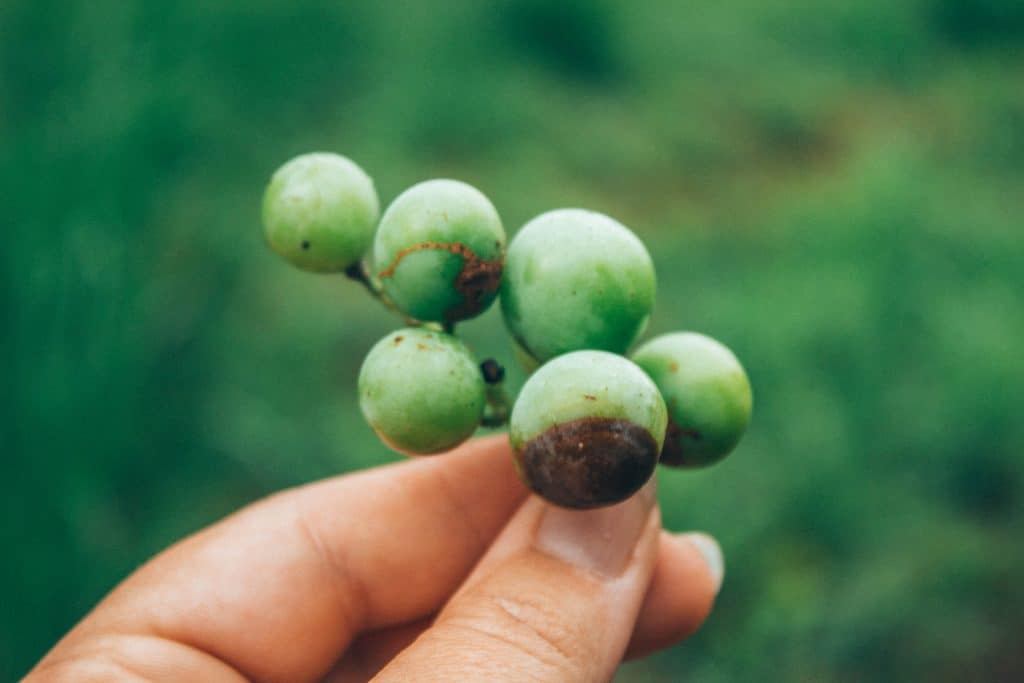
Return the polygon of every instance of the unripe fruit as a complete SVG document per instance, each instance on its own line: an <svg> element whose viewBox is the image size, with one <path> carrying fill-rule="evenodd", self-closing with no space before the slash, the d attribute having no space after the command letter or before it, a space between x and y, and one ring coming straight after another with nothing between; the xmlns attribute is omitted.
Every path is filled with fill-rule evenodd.
<svg viewBox="0 0 1024 683"><path fill-rule="evenodd" d="M538 369L541 364L527 352L513 339L511 341L512 353L517 362L526 375L530 375Z"/></svg>
<svg viewBox="0 0 1024 683"><path fill-rule="evenodd" d="M371 179L360 167L345 157L329 153L312 153L297 157L286 163L275 172L264 194L262 213L266 242L281 256L301 269L318 272L340 272L358 262L370 246L379 214L379 202Z"/></svg>
<svg viewBox="0 0 1024 683"><path fill-rule="evenodd" d="M419 454L437 453L453 448L471 436L481 421L485 405L485 385L480 369L463 343L453 336L423 328L406 328L389 334L373 347L363 362L358 381L360 406L366 419L382 440L397 450Z"/></svg>
<svg viewBox="0 0 1024 683"><path fill-rule="evenodd" d="M642 370L626 358L602 351L580 351L560 356L539 368L525 384L513 408L510 425L510 436L519 473L528 487L552 503L565 507L583 509L609 505L626 499L640 488L654 472L663 443L667 422L666 407L657 387Z"/></svg>
<svg viewBox="0 0 1024 683"><path fill-rule="evenodd" d="M640 347L633 355L633 359L657 384L668 407L669 425L661 460L664 464L681 467L699 467L714 463L722 459L736 446L748 425L752 408L752 390L745 371L733 353L725 346L711 338L697 333L675 333L659 336Z"/></svg>
<svg viewBox="0 0 1024 683"><path fill-rule="evenodd" d="M509 330L528 353L541 362L563 353L584 349L598 349L623 354L644 329L653 306L655 291L654 267L646 248L630 230L604 214L578 209L561 209L542 214L523 227L510 244L501 296L502 310Z"/></svg>
<svg viewBox="0 0 1024 683"><path fill-rule="evenodd" d="M374 241L373 252L374 268L386 294L404 312L417 320L453 322L473 317L484 311L496 298L502 275L506 237L497 210L483 194L468 184L453 180L438 179L420 183L403 192L385 211Z"/></svg>

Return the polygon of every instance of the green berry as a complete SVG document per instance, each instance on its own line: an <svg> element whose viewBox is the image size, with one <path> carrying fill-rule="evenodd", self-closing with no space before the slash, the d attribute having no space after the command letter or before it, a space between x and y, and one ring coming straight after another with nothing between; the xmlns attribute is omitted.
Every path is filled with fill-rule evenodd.
<svg viewBox="0 0 1024 683"><path fill-rule="evenodd" d="M539 368L541 364L534 358L518 343L513 339L511 342L513 356L526 375L530 375Z"/></svg>
<svg viewBox="0 0 1024 683"><path fill-rule="evenodd" d="M451 449L471 436L481 421L485 405L485 386L482 374L465 345L453 336L423 328L406 328L389 334L372 348L363 363L358 380L360 407L366 419L382 440L397 450L419 454L436 453Z"/></svg>
<svg viewBox="0 0 1024 683"><path fill-rule="evenodd" d="M474 317L484 311L496 298L502 275L506 237L497 210L483 194L468 184L453 180L437 179L415 185L398 196L384 213L373 245L373 262L384 291L400 310L417 320L453 322Z"/></svg>
<svg viewBox="0 0 1024 683"><path fill-rule="evenodd" d="M650 375L659 388L668 407L669 425L661 460L664 464L681 467L698 467L712 464L724 458L739 442L749 422L752 408L752 390L745 371L733 353L725 346L711 338L697 333L674 333L660 336L646 343L633 354L633 360Z"/></svg>
<svg viewBox="0 0 1024 683"><path fill-rule="evenodd" d="M329 153L310 153L292 159L275 172L264 194L262 213L266 242L281 256L301 269L318 272L342 272L360 260L371 244L379 212L379 202L371 179L360 167L345 157Z"/></svg>
<svg viewBox="0 0 1024 683"><path fill-rule="evenodd" d="M645 328L654 303L655 279L653 263L644 245L629 229L603 214L579 209L563 209L545 213L529 222L513 239L508 252L501 301L506 323L513 335L530 355L541 361L575 350L598 349L623 354Z"/></svg>
<svg viewBox="0 0 1024 683"><path fill-rule="evenodd" d="M654 472L663 443L667 422L666 407L657 387L641 369L624 357L601 351L579 351L560 356L544 365L529 378L516 401L511 415L510 436L519 473L529 488L551 502L564 507L584 509L609 505L626 499L640 488Z"/></svg>

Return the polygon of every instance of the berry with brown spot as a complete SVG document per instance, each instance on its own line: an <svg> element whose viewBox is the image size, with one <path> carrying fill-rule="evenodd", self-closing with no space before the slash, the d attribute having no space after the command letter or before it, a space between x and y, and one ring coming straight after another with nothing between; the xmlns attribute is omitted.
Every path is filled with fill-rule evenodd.
<svg viewBox="0 0 1024 683"><path fill-rule="evenodd" d="M735 448L748 426L752 409L752 391L746 373L734 354L726 347L712 338L692 332L682 332L659 336L644 344L631 357L653 380L661 392L668 407L669 425L661 461L667 465L679 467L700 467L719 462Z"/></svg>
<svg viewBox="0 0 1024 683"><path fill-rule="evenodd" d="M582 509L610 505L624 500L637 491L653 475L664 440L667 420L665 404L657 388L641 369L622 356L600 351L580 351L560 356L541 367L527 381L517 399L511 415L510 434L518 471L529 488L550 502L564 507Z"/></svg>
<svg viewBox="0 0 1024 683"><path fill-rule="evenodd" d="M496 209L483 194L468 184L453 180L438 179L420 183L403 192L385 211L374 241L373 262L376 275L387 295L402 312L417 320L451 323L474 317L487 309L497 296L504 267L505 233Z"/></svg>

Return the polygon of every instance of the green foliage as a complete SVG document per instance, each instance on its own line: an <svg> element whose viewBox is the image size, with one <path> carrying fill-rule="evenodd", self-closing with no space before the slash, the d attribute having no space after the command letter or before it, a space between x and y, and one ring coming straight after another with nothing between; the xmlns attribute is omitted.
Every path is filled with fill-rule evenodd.
<svg viewBox="0 0 1024 683"><path fill-rule="evenodd" d="M495 21L496 33L505 42L511 53L510 58L533 63L569 78L585 82L609 81L620 69L614 36L616 29L609 3L605 1L581 0L564 0L560 2L547 2L543 0L505 0L500 2Z"/></svg>
<svg viewBox="0 0 1024 683"><path fill-rule="evenodd" d="M543 210L580 205L609 214L634 229L651 249L660 285L650 335L682 328L703 331L731 346L747 369L758 400L747 437L728 461L702 472L662 471L661 494L669 527L706 529L723 540L728 570L716 613L691 643L623 670L623 680L1014 680L1024 677L1016 640L1024 627L1024 424L1018 412L1024 401L1024 236L1024 51L1018 5L1011 1L738 0L723 3L339 2L149 2L10 0L0 7L0 199L5 217L0 265L0 439L4 605L0 612L0 680L18 676L125 574L171 541L276 488L393 459L359 415L355 385L362 356L397 321L342 278L299 273L268 252L260 237L259 198L273 169L295 154L322 148L351 156L373 176L384 204L417 180L448 176L468 181L493 199L510 233ZM475 353L513 363L496 307L464 326Z"/></svg>
<svg viewBox="0 0 1024 683"><path fill-rule="evenodd" d="M935 0L932 4L932 17L937 27L950 41L967 46L983 46L995 43L1014 42L1024 39L1024 5L1013 0Z"/></svg>

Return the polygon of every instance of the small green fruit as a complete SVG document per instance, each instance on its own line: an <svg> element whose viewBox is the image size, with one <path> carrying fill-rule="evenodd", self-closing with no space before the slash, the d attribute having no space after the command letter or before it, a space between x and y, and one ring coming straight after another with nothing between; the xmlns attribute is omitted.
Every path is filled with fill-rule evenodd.
<svg viewBox="0 0 1024 683"><path fill-rule="evenodd" d="M560 356L544 365L529 378L517 399L511 415L510 435L519 474L530 489L556 505L580 509L610 505L624 500L641 488L654 472L663 443L667 422L666 407L657 387L642 370L626 358L602 351L579 351Z"/></svg>
<svg viewBox="0 0 1024 683"><path fill-rule="evenodd" d="M358 380L360 407L366 419L382 440L397 450L418 454L436 453L451 449L471 436L480 423L485 405L485 385L480 369L463 343L451 335L422 328L406 328L389 334L372 348L363 363Z"/></svg>
<svg viewBox="0 0 1024 683"><path fill-rule="evenodd" d="M496 209L483 194L468 184L453 180L438 179L420 183L403 192L385 211L374 242L373 257L376 273L388 297L404 312L417 320L453 322L473 317L483 312L495 300L503 271L506 236Z"/></svg>
<svg viewBox="0 0 1024 683"><path fill-rule="evenodd" d="M511 340L512 354L519 365L526 375L530 375L538 369L541 364L527 352L514 339Z"/></svg>
<svg viewBox="0 0 1024 683"><path fill-rule="evenodd" d="M371 179L360 167L345 157L329 153L311 153L294 158L275 171L264 195L262 213L266 241L279 255L303 270L318 272L342 272L360 260L371 244L379 213L379 202Z"/></svg>
<svg viewBox="0 0 1024 683"><path fill-rule="evenodd" d="M616 221L599 213L577 209L563 209L545 213L529 222L515 237L509 247L501 299L505 321L512 334L531 356L542 362L563 353L583 349L598 349L623 354L644 330L653 306L656 286L653 263L644 245L631 231Z"/></svg>
<svg viewBox="0 0 1024 683"><path fill-rule="evenodd" d="M669 425L661 460L664 464L680 467L697 467L709 465L721 460L737 445L748 425L752 408L752 390L745 371L733 353L725 346L711 338L697 333L674 333L660 336L646 343L633 354L633 360L650 375L660 390L668 407Z"/></svg>

